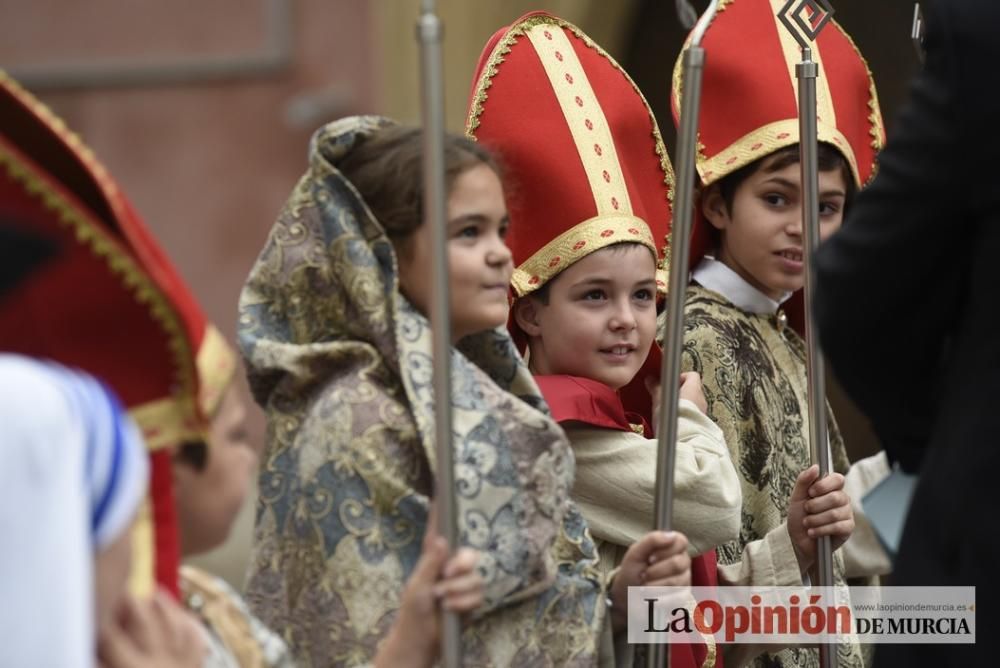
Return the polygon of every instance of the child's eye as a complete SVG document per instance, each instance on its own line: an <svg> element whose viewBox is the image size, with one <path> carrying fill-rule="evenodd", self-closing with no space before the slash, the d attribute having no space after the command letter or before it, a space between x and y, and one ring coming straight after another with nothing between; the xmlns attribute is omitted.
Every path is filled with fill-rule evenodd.
<svg viewBox="0 0 1000 668"><path fill-rule="evenodd" d="M479 227L472 225L461 228L456 236L460 238L464 238L471 239L477 238L479 234Z"/></svg>
<svg viewBox="0 0 1000 668"><path fill-rule="evenodd" d="M651 290L643 288L644 289L637 290L634 295L634 298L643 301L653 300L653 294Z"/></svg>
<svg viewBox="0 0 1000 668"><path fill-rule="evenodd" d="M830 202L821 202L820 207L820 216L831 216L836 214L840 211L840 207L838 204Z"/></svg>
<svg viewBox="0 0 1000 668"><path fill-rule="evenodd" d="M600 300L605 298L604 291L597 289L586 292L582 296L582 300Z"/></svg>
<svg viewBox="0 0 1000 668"><path fill-rule="evenodd" d="M770 193L763 196L763 198L769 205L773 206L778 207L786 205L788 201L786 197L778 193Z"/></svg>
<svg viewBox="0 0 1000 668"><path fill-rule="evenodd" d="M505 239L507 236L509 231L510 225L509 223L502 223L499 228L498 233L501 239Z"/></svg>

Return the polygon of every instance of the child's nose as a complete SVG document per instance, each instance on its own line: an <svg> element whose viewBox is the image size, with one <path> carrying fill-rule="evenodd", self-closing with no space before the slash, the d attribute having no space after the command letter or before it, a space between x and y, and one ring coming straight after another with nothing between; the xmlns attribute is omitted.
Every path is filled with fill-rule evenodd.
<svg viewBox="0 0 1000 668"><path fill-rule="evenodd" d="M615 309L609 324L612 330L629 330L634 329L637 325L637 319L633 310L629 303L617 303Z"/></svg>
<svg viewBox="0 0 1000 668"><path fill-rule="evenodd" d="M791 216L786 223L786 231L789 235L798 237L803 235L803 225L801 212L797 212Z"/></svg>
<svg viewBox="0 0 1000 668"><path fill-rule="evenodd" d="M487 255L487 262L495 266L500 266L508 264L512 261L512 254L509 248L507 247L502 238L497 237L489 249Z"/></svg>

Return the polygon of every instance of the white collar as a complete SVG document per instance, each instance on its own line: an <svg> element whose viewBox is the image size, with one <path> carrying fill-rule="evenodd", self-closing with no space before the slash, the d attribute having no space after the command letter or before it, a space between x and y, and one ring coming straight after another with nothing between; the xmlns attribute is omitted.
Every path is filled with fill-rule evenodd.
<svg viewBox="0 0 1000 668"><path fill-rule="evenodd" d="M692 273L692 278L698 283L704 287L720 294L740 309L754 314L775 314L782 303L789 299L793 293L789 292L784 293L778 301L773 300L752 285L725 264L710 256L705 256Z"/></svg>

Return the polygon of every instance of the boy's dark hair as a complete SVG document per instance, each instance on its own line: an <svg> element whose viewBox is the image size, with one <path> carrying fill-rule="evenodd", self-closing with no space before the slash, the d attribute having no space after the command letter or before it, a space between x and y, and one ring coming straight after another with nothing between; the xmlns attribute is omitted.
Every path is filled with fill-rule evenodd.
<svg viewBox="0 0 1000 668"><path fill-rule="evenodd" d="M741 184L762 168L764 161L773 160L768 166L768 172L776 172L800 161L800 144L794 144L754 161L719 180L718 186L728 211L732 214L732 206L736 192ZM847 161L839 151L831 145L821 142L818 146L818 159L819 171L826 172L840 169L846 186L845 210L850 203L857 190L853 176Z"/></svg>
<svg viewBox="0 0 1000 668"><path fill-rule="evenodd" d="M336 166L355 187L397 249L423 223L422 128L393 126L361 139ZM480 164L485 164L501 177L501 170L497 160L487 149L478 143L462 136L446 133L444 153L446 189L449 193L459 175Z"/></svg>

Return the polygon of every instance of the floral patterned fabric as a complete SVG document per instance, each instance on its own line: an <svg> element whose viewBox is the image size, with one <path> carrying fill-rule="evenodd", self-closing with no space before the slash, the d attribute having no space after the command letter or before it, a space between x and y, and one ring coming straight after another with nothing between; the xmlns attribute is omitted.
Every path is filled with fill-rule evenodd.
<svg viewBox="0 0 1000 668"><path fill-rule="evenodd" d="M267 445L259 480L259 501L246 598L255 615L283 636L302 666L349 666L369 663L395 617L403 584L419 557L434 480L434 428L430 323L398 292L396 257L384 231L336 166L359 138L391 123L378 117L355 117L322 127L311 140L309 169L293 191L244 287L240 302L239 339L254 396L268 415ZM465 338L452 352L455 463L461 542L482 551L480 567L486 581L486 603L463 633L465 663L478 666L591 665L597 662L597 638L604 622L603 594L593 542L569 495L574 473L571 451L504 328Z"/></svg>

